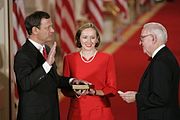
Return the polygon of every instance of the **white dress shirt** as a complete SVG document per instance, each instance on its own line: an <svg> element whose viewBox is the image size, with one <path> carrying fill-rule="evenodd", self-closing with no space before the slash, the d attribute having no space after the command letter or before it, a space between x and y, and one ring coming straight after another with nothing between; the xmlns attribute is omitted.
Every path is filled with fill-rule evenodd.
<svg viewBox="0 0 180 120"><path fill-rule="evenodd" d="M155 50L152 55L152 58L156 55L159 50L161 50L164 46L165 48L165 44L162 45Z"/></svg>

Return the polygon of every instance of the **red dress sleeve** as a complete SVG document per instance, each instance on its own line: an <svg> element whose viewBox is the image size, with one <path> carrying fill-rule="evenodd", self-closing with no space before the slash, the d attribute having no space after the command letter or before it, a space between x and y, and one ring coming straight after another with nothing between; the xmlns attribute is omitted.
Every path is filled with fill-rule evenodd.
<svg viewBox="0 0 180 120"><path fill-rule="evenodd" d="M108 55L110 56L108 60L107 67L107 74L106 72L107 76L106 85L102 90L103 91L105 95L115 95L117 93L116 84L116 78L115 65L114 60L112 55Z"/></svg>
<svg viewBox="0 0 180 120"><path fill-rule="evenodd" d="M70 71L68 59L68 56L66 56L64 57L63 68L63 75L66 77L70 77Z"/></svg>
<svg viewBox="0 0 180 120"><path fill-rule="evenodd" d="M63 75L66 77L70 77L70 68L69 64L68 60L69 62L68 56L66 56L64 57L63 66ZM64 96L69 97L74 97L75 95L74 91L71 89L61 89L61 93L62 92Z"/></svg>

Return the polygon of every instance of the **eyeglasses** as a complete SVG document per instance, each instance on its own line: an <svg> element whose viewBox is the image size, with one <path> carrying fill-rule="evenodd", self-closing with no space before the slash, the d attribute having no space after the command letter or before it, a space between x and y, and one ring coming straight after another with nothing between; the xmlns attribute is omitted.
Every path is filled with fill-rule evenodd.
<svg viewBox="0 0 180 120"><path fill-rule="evenodd" d="M140 42L141 42L145 41L143 39L149 36L153 36L152 37L154 40L154 36L152 34L148 34L146 35L141 35L140 38Z"/></svg>

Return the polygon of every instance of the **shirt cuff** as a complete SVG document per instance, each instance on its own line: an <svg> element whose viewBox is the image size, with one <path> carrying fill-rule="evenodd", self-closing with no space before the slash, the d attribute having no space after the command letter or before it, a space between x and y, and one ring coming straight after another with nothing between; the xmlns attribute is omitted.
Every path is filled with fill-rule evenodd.
<svg viewBox="0 0 180 120"><path fill-rule="evenodd" d="M70 78L69 81L70 86L71 85L73 80L74 80L74 78Z"/></svg>
<svg viewBox="0 0 180 120"><path fill-rule="evenodd" d="M47 74L49 72L52 66L50 65L46 62L42 65L43 67L43 68Z"/></svg>

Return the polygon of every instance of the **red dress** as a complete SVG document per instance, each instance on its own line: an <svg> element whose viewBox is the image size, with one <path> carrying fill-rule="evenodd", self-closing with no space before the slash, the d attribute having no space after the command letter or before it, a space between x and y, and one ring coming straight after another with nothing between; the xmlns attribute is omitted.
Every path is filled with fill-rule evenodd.
<svg viewBox="0 0 180 120"><path fill-rule="evenodd" d="M110 96L114 96L117 92L116 87L116 79L114 61L112 56L108 54L100 52L97 52L96 56L95 57L91 62L87 63L86 63L82 60L79 52L75 52L67 55L64 60L64 68L63 73L64 71L64 76L69 77L73 77L82 80L88 81L95 85L95 89L103 91L105 95L103 96L89 96L91 95L82 96L79 98L71 98L70 106L68 116L68 120L101 120L99 119L108 120L113 120L113 114L112 116L111 106L109 98Z"/></svg>

